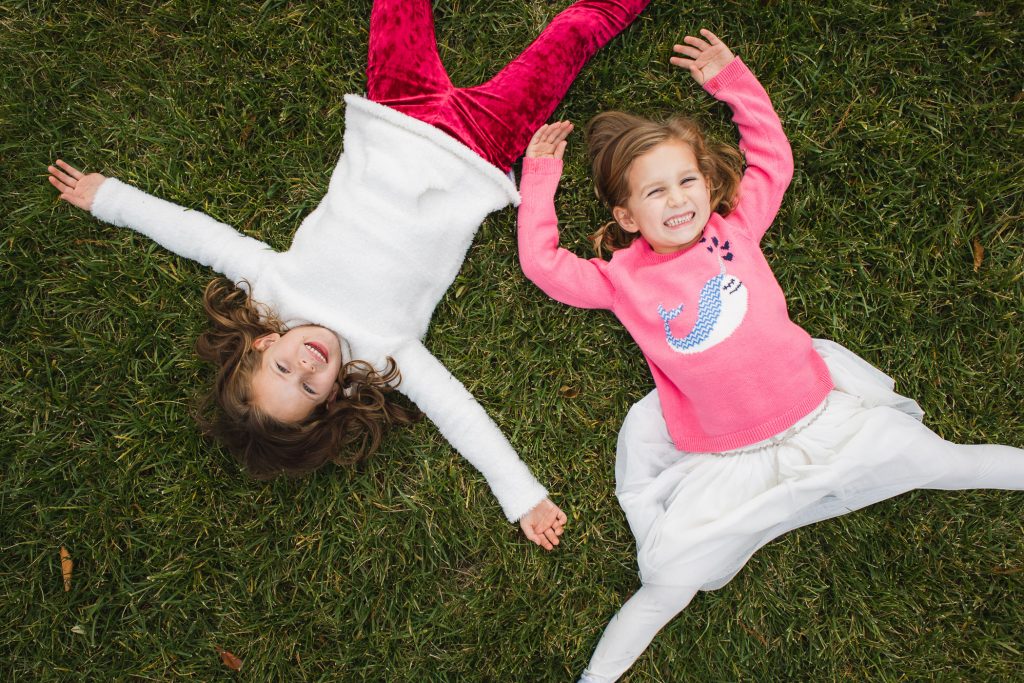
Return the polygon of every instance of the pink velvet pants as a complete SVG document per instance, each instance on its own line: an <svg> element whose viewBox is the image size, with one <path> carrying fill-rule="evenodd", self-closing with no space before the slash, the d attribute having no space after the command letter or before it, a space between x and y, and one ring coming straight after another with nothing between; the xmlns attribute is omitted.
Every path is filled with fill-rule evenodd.
<svg viewBox="0 0 1024 683"><path fill-rule="evenodd" d="M505 172L521 156L534 132L549 118L583 65L597 50L632 22L650 0L580 0L556 16L528 48L485 84L466 88L454 88L438 55L430 0L375 0L371 16L367 77L369 98L445 131Z"/></svg>

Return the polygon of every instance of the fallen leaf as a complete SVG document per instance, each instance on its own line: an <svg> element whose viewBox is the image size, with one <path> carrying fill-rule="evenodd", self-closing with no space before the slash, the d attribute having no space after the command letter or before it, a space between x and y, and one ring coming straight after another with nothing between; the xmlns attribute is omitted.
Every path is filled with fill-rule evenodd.
<svg viewBox="0 0 1024 683"><path fill-rule="evenodd" d="M61 566L64 588L65 592L70 591L72 579L73 563L70 554L63 545L60 549Z"/></svg>
<svg viewBox="0 0 1024 683"><path fill-rule="evenodd" d="M234 671L240 671L244 661L232 653L223 649L217 648L217 651L223 664Z"/></svg>
<svg viewBox="0 0 1024 683"><path fill-rule="evenodd" d="M578 396L580 392L579 389L566 385L560 386L559 393L560 395L566 398L574 398Z"/></svg>
<svg viewBox="0 0 1024 683"><path fill-rule="evenodd" d="M76 625L71 628L72 632L79 635L85 635L86 633L84 629L81 625Z"/></svg>
<svg viewBox="0 0 1024 683"><path fill-rule="evenodd" d="M984 256L984 248L976 237L973 241L973 248L974 270L976 272L980 270Z"/></svg>

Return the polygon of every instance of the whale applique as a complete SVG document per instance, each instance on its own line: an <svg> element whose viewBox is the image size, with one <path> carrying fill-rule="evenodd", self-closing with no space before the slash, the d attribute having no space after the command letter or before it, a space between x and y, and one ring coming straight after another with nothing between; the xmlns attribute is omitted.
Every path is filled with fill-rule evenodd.
<svg viewBox="0 0 1024 683"><path fill-rule="evenodd" d="M706 282L700 292L698 302L698 317L693 327L685 336L679 337L672 333L671 323L684 309L683 303L669 310L658 304L658 313L663 322L668 346L678 353L689 354L702 352L718 344L730 336L743 321L748 306L748 292L742 281L726 272L725 261L733 259L730 252L724 260L719 254L719 273ZM713 238L714 249L719 247L717 238ZM725 242L720 248L727 251L729 243ZM708 246L709 251L713 251L713 246Z"/></svg>

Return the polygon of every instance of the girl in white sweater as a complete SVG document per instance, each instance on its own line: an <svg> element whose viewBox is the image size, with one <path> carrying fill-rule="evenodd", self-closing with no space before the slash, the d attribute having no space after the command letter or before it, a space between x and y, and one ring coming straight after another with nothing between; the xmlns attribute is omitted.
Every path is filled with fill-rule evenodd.
<svg viewBox="0 0 1024 683"><path fill-rule="evenodd" d="M374 451L386 426L412 420L412 412L388 401L388 391L395 386L432 420L452 445L484 475L509 521L519 520L528 538L549 550L556 545L566 518L473 397L422 344L434 308L455 277L478 227L488 213L520 201L508 172L538 126L549 117L582 66L596 50L627 26L644 7L647 0L581 0L559 14L527 49L487 83L471 88L454 88L438 57L429 0L376 0L371 14L367 98L347 94L344 148L323 201L303 220L288 251L280 252L205 215L165 201L98 173L84 174L61 160L49 167L50 181L66 201L112 224L132 228L179 255L198 261L227 277L209 285L204 299L211 326L196 345L201 356L219 366L214 393L218 416L207 426L257 478L309 472L329 460L357 461Z"/></svg>

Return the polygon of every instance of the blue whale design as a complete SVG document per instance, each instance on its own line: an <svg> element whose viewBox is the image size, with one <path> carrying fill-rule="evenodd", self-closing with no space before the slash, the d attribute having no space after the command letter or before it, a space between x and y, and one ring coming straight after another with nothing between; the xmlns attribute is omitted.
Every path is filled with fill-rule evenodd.
<svg viewBox="0 0 1024 683"><path fill-rule="evenodd" d="M698 307L698 317L692 330L684 337L677 337L672 333L670 324L684 309L683 303L668 311L659 303L658 313L663 322L667 341L672 350L682 353L694 353L705 350L724 340L738 327L746 312L747 296L743 283L736 278L727 274L723 262L719 274L707 281L700 291Z"/></svg>

